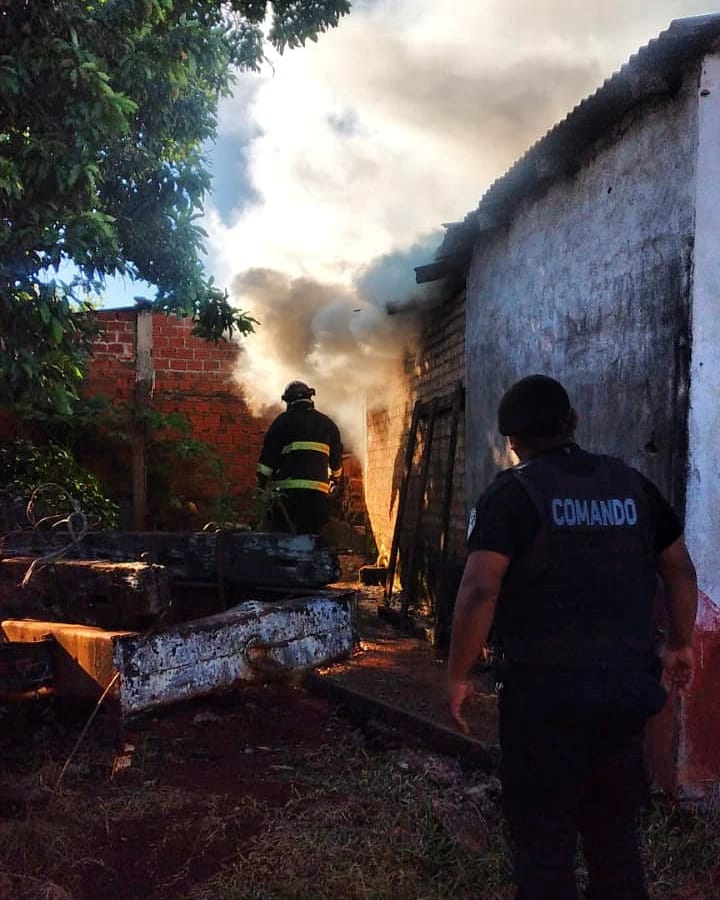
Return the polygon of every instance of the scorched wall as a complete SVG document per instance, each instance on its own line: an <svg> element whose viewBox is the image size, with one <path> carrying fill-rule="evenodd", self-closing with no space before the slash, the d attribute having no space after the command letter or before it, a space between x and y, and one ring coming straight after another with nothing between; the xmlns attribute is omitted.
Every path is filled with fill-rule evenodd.
<svg viewBox="0 0 720 900"><path fill-rule="evenodd" d="M464 367L465 291L425 314L418 347L407 355L404 366L399 364L382 404L373 406L368 400L367 467L365 482L366 505L380 556L389 557L397 513L409 429L415 400L426 403L435 398L449 402L457 385L463 381ZM429 474L423 497L417 495L417 478L427 429L425 420L419 429L418 444L413 464L401 545L400 572L407 555L419 507L422 511L422 525L419 544L421 577L433 577L428 570L441 554L440 537L445 478L450 442L450 414L444 413L437 418L431 449ZM448 558L456 563L464 558L465 514L463 490L464 476L464 410L459 417L451 507Z"/></svg>
<svg viewBox="0 0 720 900"><path fill-rule="evenodd" d="M687 439L688 331L693 235L697 92L695 72L687 76L678 96L656 100L626 116L604 139L590 148L576 174L556 181L541 196L529 197L507 226L479 239L469 273L467 309L468 459L468 496L471 501L508 459L496 426L496 405L504 390L519 377L540 371L564 381L580 414L579 440L589 448L621 456L653 479L683 512Z"/></svg>

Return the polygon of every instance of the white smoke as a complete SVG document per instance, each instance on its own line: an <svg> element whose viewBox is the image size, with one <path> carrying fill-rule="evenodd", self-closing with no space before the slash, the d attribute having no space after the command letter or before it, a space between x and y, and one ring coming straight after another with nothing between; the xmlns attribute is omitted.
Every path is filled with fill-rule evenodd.
<svg viewBox="0 0 720 900"><path fill-rule="evenodd" d="M362 446L365 405L379 405L388 401L387 388L398 362L406 348L415 344L417 321L415 315L399 314L389 317L385 305L396 297L413 299L422 306L432 301L432 292L415 286L412 276L415 259L424 260L431 251L429 243L419 245L410 252L380 258L371 268L359 273L353 285L331 284L308 277L295 277L273 269L250 269L236 276L231 291L260 322L257 333L246 343L238 374L252 409L258 414L277 404L286 381L301 380L311 384L317 390L317 406L337 419L347 445L359 453Z"/></svg>
<svg viewBox="0 0 720 900"><path fill-rule="evenodd" d="M672 18L714 11L709 4L690 0L590 0L358 0L339 27L303 49L288 53L260 76L243 76L234 97L220 106L220 141L234 141L238 152L217 162L214 199L206 217L210 268L240 307L250 309L262 323L257 335L247 339L241 373L249 397L265 404L278 399L287 380L309 380L318 389L318 405L348 423L361 421L364 392L377 396L414 334L407 317L387 317L384 303L405 300L414 293L412 266L432 259L440 222L461 219L490 185L538 138L645 43L667 27Z"/></svg>

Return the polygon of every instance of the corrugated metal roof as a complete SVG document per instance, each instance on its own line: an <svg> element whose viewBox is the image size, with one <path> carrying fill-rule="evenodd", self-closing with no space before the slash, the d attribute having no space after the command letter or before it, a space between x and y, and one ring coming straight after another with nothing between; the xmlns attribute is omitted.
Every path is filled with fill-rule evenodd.
<svg viewBox="0 0 720 900"><path fill-rule="evenodd" d="M583 151L603 134L634 106L654 95L670 93L679 87L686 65L699 58L720 40L720 13L674 20L666 30L636 53L592 95L585 99L539 140L500 178L493 183L483 196L477 208L468 213L463 221L449 224L434 263L416 268L416 280L420 283L439 279L467 265L479 234L510 221L519 203L541 185L563 174L572 172L580 163Z"/></svg>

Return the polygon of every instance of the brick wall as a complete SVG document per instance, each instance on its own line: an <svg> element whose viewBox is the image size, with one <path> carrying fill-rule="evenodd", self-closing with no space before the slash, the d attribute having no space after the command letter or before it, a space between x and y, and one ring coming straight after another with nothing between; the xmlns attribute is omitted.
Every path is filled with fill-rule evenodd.
<svg viewBox="0 0 720 900"><path fill-rule="evenodd" d="M216 346L192 335L192 321L151 313L151 353L154 381L149 410L162 418L179 413L188 430L152 427L148 432L147 529L196 529L230 511L242 522L253 516L252 502L256 481L256 468L265 432L282 405L268 415L256 416L250 410L245 396L253 387L240 385L236 372L242 348L232 342L220 341ZM73 448L78 461L99 478L105 492L120 503L122 528L132 528L132 482L131 411L135 404L137 360L137 308L98 311L100 328L83 391L86 398L105 398L112 408L109 415L99 412L98 429L84 429ZM344 496L338 499L332 512L354 525L366 521L362 471L359 460L349 452L343 458L347 481ZM43 429L19 421L10 408L0 406L0 440L23 437L42 443L48 438ZM208 445L199 455L184 456L182 450L192 440Z"/></svg>
<svg viewBox="0 0 720 900"><path fill-rule="evenodd" d="M180 412L190 425L187 434L176 431L156 432L151 436L159 443L149 456L148 498L149 504L148 528L200 527L217 513L218 498L227 497L236 513L246 512L255 486L255 469L263 437L272 417L255 417L250 411L235 373L240 347L232 342L220 341L216 346L192 335L192 321L157 313L152 315L152 356L155 378L150 407L162 416ZM106 396L116 408L129 407L133 401L135 382L136 330L137 309L99 311L102 333L97 341L84 393ZM79 455L109 486L125 510L125 525L131 497L130 454L128 442L116 445L108 438L87 444ZM205 442L213 453L184 458L178 452L185 438ZM223 464L220 472L212 462L217 458Z"/></svg>
<svg viewBox="0 0 720 900"><path fill-rule="evenodd" d="M436 397L449 403L458 382L464 382L464 363L465 296L462 292L425 316L419 348L395 372L388 392L392 400L380 407L368 409L367 470L365 480L365 495L373 533L381 555L389 556L392 542L412 411L416 400L426 403ZM442 553L440 537L451 427L450 414L441 414L436 418L431 450L428 477L423 496L419 498L419 468L427 430L427 420L421 421L409 487L399 561L401 574L414 534L415 510L422 507L422 527L417 549L424 582L433 578L432 568ZM456 570L461 566L464 555L466 520L464 489L464 413L460 412L458 425L448 547L448 559Z"/></svg>
<svg viewBox="0 0 720 900"><path fill-rule="evenodd" d="M387 404L368 408L365 495L368 515L380 558L389 559L404 463L405 449L415 395L413 388L413 379L406 367L399 365L396 371L389 379ZM408 366L414 366L414 358L408 361Z"/></svg>
<svg viewBox="0 0 720 900"><path fill-rule="evenodd" d="M92 361L86 386L86 395L103 395L114 405L132 403L135 371L136 311L119 310L117 311L100 311L98 315L102 329L94 344L94 356Z"/></svg>
<svg viewBox="0 0 720 900"><path fill-rule="evenodd" d="M435 397L449 400L458 382L463 383L465 371L465 304L464 293L445 304L431 316L425 331L425 338L416 367L417 398L426 402ZM424 517L426 539L431 546L438 545L445 474L449 451L451 420L450 414L441 414L436 420L433 438ZM450 512L449 557L464 558L465 552L466 518L464 490L464 413L460 412L458 423L453 478L453 492Z"/></svg>
<svg viewBox="0 0 720 900"><path fill-rule="evenodd" d="M192 324L188 321L160 315L153 315L153 342L156 377L153 405L159 413L181 412L191 423L193 436L215 447L224 463L233 494L238 496L247 495L255 487L255 472L263 437L272 417L256 417L250 412L243 389L237 380L236 369L241 349L234 343L222 341L215 346L191 334Z"/></svg>

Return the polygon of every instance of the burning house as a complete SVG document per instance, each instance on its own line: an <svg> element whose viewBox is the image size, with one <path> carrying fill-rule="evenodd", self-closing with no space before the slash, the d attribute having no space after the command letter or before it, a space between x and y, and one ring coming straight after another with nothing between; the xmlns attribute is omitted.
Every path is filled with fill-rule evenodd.
<svg viewBox="0 0 720 900"><path fill-rule="evenodd" d="M494 422L497 400L510 383L530 372L548 372L564 381L582 413L578 440L587 447L621 456L656 482L683 517L702 588L696 640L700 665L691 695L670 705L654 723L650 754L657 779L689 799L705 796L719 785L720 578L714 564L720 533L716 454L719 433L715 411L720 381L714 350L720 343L720 266L713 251L720 220L717 168L720 137L720 15L676 21L526 152L461 221L448 225L435 259L416 268L417 283L433 286L432 297L418 307L390 306L392 327L378 327L378 306L364 305L354 292L254 269L239 277L234 289L262 304L264 329L250 373L263 400L280 394L268 343L285 347L294 378L320 373L319 400L337 392L328 410L350 431L362 435L361 391L367 392L364 501L390 591L399 574L403 608L426 605L442 638L463 563L467 509L497 470L512 463ZM352 599L328 594L332 566L299 583L298 566L318 560L317 547L247 546L241 571L231 572L225 539L194 537L177 545L171 540L143 538L143 547L96 551L120 564L150 567L127 574L137 615L129 624L105 621L99 606L83 627L135 631L111 636L97 653L101 671L93 691L122 673L127 709L185 692L192 667L211 659L236 660L215 668L221 683L281 665L301 667L348 650L352 643ZM119 402L148 401L161 412L184 412L195 435L219 447L236 492L250 492L266 420L253 414L236 380L239 349L231 344L212 351L191 336L188 325L134 310L104 312L106 340L96 354L93 389ZM289 636L256 605L257 559L273 552L280 570L292 559L287 582L263 585L262 601L281 607L303 624L296 637ZM149 500L144 480L146 437L138 428L124 467L133 471L132 506L137 524L142 524ZM13 624L9 630L18 640L42 638L48 630ZM159 642L143 625L164 623L168 614L174 627ZM234 597L251 603L228 618L227 585ZM76 633L55 637L72 657ZM327 654L315 654L315 642L323 633ZM212 642L224 633L227 653ZM410 319L423 323L417 340ZM289 650L299 639L307 654ZM414 347L398 359L399 346Z"/></svg>
<svg viewBox="0 0 720 900"><path fill-rule="evenodd" d="M370 412L368 431L367 504L380 541L389 541L401 494L404 447L418 424L410 420L416 399L422 402L420 433L434 445L427 460L419 450L410 462L422 495L415 500L414 532L423 545L425 576L432 581L432 556L443 558L442 538L452 541L450 557L461 552L460 506L466 509L497 471L511 462L494 423L497 400L519 376L543 371L562 379L581 410L579 441L587 447L620 456L654 480L684 518L686 538L697 565L701 589L695 641L700 666L690 695L669 705L654 725L650 753L657 780L688 798L705 796L720 784L720 577L716 568L720 525L717 470L720 321L720 267L714 247L720 227L719 148L720 144L720 15L675 21L526 152L461 221L448 226L435 260L416 269L418 282L438 282L445 292L443 305L429 312L423 347L398 375L395 404ZM432 469L443 466L442 440L433 435L430 418L451 395L454 380L463 380L467 400L458 427L456 474L449 531L432 531L433 510L448 502ZM418 550L400 529L400 560L414 577Z"/></svg>

